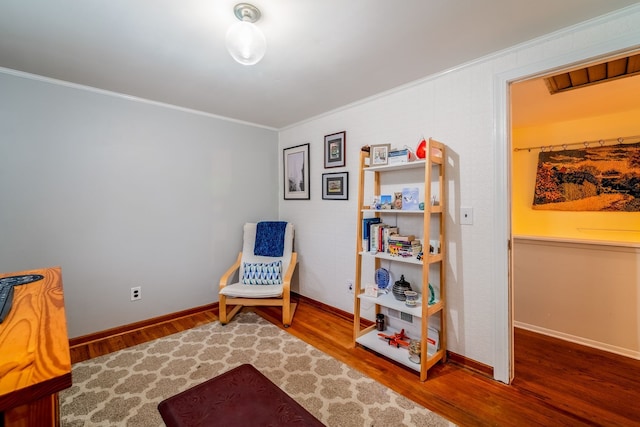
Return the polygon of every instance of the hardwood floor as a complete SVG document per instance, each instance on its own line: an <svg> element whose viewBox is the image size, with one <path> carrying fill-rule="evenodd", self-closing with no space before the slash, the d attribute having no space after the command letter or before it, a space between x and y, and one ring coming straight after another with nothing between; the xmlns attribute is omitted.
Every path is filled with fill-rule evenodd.
<svg viewBox="0 0 640 427"><path fill-rule="evenodd" d="M292 324L286 331L353 367L420 404L462 426L623 426L640 425L640 386L640 361L584 347L519 329L515 333L516 377L511 385L506 385L453 363L439 364L430 370L428 380L421 383L416 373L387 361L360 347L354 347L352 343L352 324L349 319L301 301ZM134 331L71 346L72 362L77 362L215 320L217 313L210 310L153 325L147 325ZM281 310L275 307L256 307L243 309L254 311L281 328Z"/></svg>

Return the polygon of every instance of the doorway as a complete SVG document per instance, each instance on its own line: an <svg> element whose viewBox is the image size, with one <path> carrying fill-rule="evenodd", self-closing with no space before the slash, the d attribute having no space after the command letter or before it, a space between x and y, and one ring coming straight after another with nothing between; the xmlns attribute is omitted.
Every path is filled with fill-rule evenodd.
<svg viewBox="0 0 640 427"><path fill-rule="evenodd" d="M510 383L514 376L513 318L513 287L515 282L512 251L513 245L512 212L512 186L511 171L512 165L511 116L511 85L532 80L557 71L574 68L581 64L594 63L638 49L637 40L634 45L627 39L616 39L595 47L578 52L574 52L501 74L496 77L495 95L496 139L495 152L496 166L494 203L496 207L495 220L497 224L505 224L502 228L497 230L496 242L507 242L505 246L497 245L494 254L494 269L496 276L495 290L496 294L495 345L496 362L494 369L494 378L499 381Z"/></svg>

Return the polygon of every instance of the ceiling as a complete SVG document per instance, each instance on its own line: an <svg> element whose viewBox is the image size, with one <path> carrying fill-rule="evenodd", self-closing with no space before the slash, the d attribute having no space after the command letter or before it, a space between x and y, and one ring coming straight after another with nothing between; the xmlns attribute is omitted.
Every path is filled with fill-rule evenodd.
<svg viewBox="0 0 640 427"><path fill-rule="evenodd" d="M633 75L640 74L640 54L635 53L631 55L613 59L603 62L595 64L589 64L583 67L559 73L545 78L546 83L550 93L553 94L578 88L583 88L589 85L600 84L606 81L628 77Z"/></svg>
<svg viewBox="0 0 640 427"><path fill-rule="evenodd" d="M546 125L550 123L571 121L636 110L640 110L638 99L640 95L640 74L627 74L626 76L609 79L603 79L598 82L578 85L569 90L550 93L549 84L546 80L554 76L544 76L512 84L510 89L511 101L511 123L514 128ZM612 57L613 61L607 60L593 64L584 64L576 68L567 70L563 73L554 75L568 74L585 69L585 65L591 67L617 61L618 57Z"/></svg>
<svg viewBox="0 0 640 427"><path fill-rule="evenodd" d="M252 2L263 14L257 24L266 35L267 55L256 66L244 66L234 62L224 48L226 29L236 20L233 13L234 0L1 0L0 5L0 67L16 70L196 110L272 128L279 129L537 37L636 3L636 0L486 0L404 0L400 2L385 0L256 0Z"/></svg>

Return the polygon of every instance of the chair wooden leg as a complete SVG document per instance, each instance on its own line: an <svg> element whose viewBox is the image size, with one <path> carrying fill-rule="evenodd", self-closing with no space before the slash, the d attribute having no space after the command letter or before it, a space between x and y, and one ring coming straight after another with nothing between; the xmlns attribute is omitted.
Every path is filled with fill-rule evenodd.
<svg viewBox="0 0 640 427"><path fill-rule="evenodd" d="M291 324L297 307L297 303L288 303L290 304L283 305L283 323L285 328L288 328Z"/></svg>
<svg viewBox="0 0 640 427"><path fill-rule="evenodd" d="M219 294L219 319L221 324L224 325L228 323L227 313L226 300L226 296L221 294Z"/></svg>

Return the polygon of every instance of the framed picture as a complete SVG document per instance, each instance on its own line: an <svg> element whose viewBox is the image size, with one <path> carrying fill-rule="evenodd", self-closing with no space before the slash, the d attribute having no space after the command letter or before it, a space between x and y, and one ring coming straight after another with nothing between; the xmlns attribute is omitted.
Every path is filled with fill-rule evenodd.
<svg viewBox="0 0 640 427"><path fill-rule="evenodd" d="M284 193L284 200L310 200L309 163L309 143L283 149Z"/></svg>
<svg viewBox="0 0 640 427"><path fill-rule="evenodd" d="M390 144L381 144L377 145L370 145L370 166L374 166L387 165L388 163L388 156L390 149Z"/></svg>
<svg viewBox="0 0 640 427"><path fill-rule="evenodd" d="M345 149L346 137L346 131L324 136L324 168L342 167L346 165Z"/></svg>
<svg viewBox="0 0 640 427"><path fill-rule="evenodd" d="M339 173L328 173L322 174L322 198L326 200L348 200L348 172L341 172Z"/></svg>

